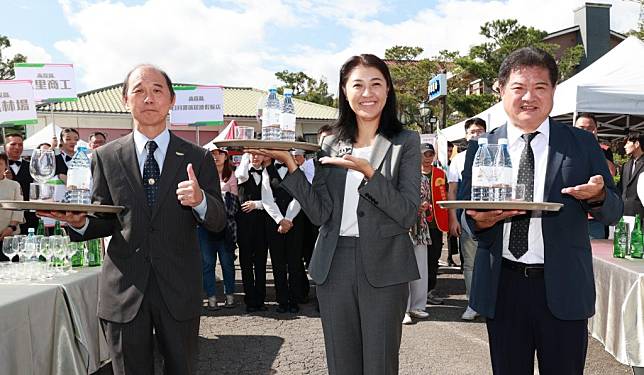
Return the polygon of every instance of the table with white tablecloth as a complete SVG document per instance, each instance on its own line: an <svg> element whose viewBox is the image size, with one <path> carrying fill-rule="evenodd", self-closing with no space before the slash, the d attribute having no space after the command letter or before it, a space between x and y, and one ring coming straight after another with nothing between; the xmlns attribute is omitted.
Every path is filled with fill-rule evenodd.
<svg viewBox="0 0 644 375"><path fill-rule="evenodd" d="M78 269L76 273L45 281L9 283L0 283L0 368L2 373L19 375L24 374L50 374L55 375L88 374L96 372L109 358L106 342L97 316L98 282L99 267Z"/></svg>
<svg viewBox="0 0 644 375"><path fill-rule="evenodd" d="M615 357L621 363L635 367L644 367L644 259L613 258L613 248L611 240L593 240L592 244L594 276L597 296L596 301L596 313L589 321L589 331L591 335L602 343L607 351Z"/></svg>

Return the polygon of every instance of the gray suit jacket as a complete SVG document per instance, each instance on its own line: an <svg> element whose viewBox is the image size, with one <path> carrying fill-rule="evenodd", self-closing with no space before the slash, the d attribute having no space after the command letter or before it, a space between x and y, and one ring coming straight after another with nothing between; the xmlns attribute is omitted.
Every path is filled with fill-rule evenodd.
<svg viewBox="0 0 644 375"><path fill-rule="evenodd" d="M161 174L157 202L152 208L148 207L132 134L120 138L96 150L93 157L93 200L103 204L125 206L124 210L116 215L105 215L90 218L88 227L82 237L70 230L73 241L112 236L105 256L99 281L99 292L98 317L114 322L125 323L131 321L139 311L151 270L153 270L165 302L174 318L178 320L187 320L200 315L202 282L201 259L195 227L200 224L213 231L220 231L225 226L225 212L221 197L217 171L212 158L203 148L183 140L171 133L170 139ZM175 194L178 183L187 179L187 163L192 163L195 173L207 199L207 212L201 224L191 208L180 205Z"/></svg>
<svg viewBox="0 0 644 375"><path fill-rule="evenodd" d="M587 215L590 211L598 221L608 225L616 223L622 215L623 203L616 191L603 154L595 138L588 132L555 122L551 118L550 123L549 147L544 192L544 201L562 203L563 207L557 212L542 212L541 222L544 245L544 277L548 307L554 316L563 320L575 320L586 319L594 314L595 300L595 289L591 247L589 239ZM476 232L478 244L470 297L470 306L484 317L494 318L502 261L503 221L490 228ZM585 184L592 175L602 175L605 185L606 197L602 206L591 210L587 203L561 192L562 188ZM463 178L466 186L471 186L471 168L478 144L471 141L468 148ZM507 124L493 130L486 135L490 144L498 143L498 138L507 138ZM465 200L470 199L470 191L465 191ZM468 217L469 227L474 227L472 220Z"/></svg>
<svg viewBox="0 0 644 375"><path fill-rule="evenodd" d="M382 287L411 281L420 278L409 231L416 220L420 199L420 143L418 133L404 130L390 140L381 135L377 135L370 162L376 172L369 182L361 185L358 190L360 195L357 211L362 259L367 279L373 287ZM319 284L324 283L329 272L338 240L343 209L344 194L347 169L317 163L312 185L308 183L303 172L299 169L286 176L281 185L298 201L313 224L321 227L309 268L310 276ZM324 138L319 156L334 156L351 145L337 140L334 135Z"/></svg>

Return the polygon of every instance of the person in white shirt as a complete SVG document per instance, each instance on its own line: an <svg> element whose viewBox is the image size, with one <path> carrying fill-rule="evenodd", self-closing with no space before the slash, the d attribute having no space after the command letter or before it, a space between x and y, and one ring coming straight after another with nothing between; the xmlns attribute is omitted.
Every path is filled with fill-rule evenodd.
<svg viewBox="0 0 644 375"><path fill-rule="evenodd" d="M300 204L284 189L279 186L288 172L286 165L275 161L263 170L261 195L263 207L272 219L268 227L268 240L275 282L276 296L278 305L277 312L282 313L288 312L293 313L299 313L299 304L305 300L303 281L305 277L302 256L302 216Z"/></svg>
<svg viewBox="0 0 644 375"><path fill-rule="evenodd" d="M449 218L450 234L459 238L463 272L466 290L466 295L469 301L470 290L477 244L470 233L461 226L462 211L454 209L449 209ZM450 164L448 175L448 180L449 184L448 195L448 200L455 200L459 198L457 195L460 181L461 182L465 161L466 151L462 151L456 155ZM475 117L466 121L464 125L465 129L465 137L466 141L473 141L486 131L486 121ZM474 320L479 314L468 305L461 317L464 320Z"/></svg>
<svg viewBox="0 0 644 375"><path fill-rule="evenodd" d="M0 209L0 261L6 261L10 260L1 252L2 248L2 241L5 237L20 233L19 224L24 222L23 212ZM8 167L8 157L4 152L0 152L0 199L5 200L23 200L21 188L18 182L13 181L6 177L4 173Z"/></svg>
<svg viewBox="0 0 644 375"><path fill-rule="evenodd" d="M266 293L266 266L268 249L267 232L270 218L264 210L262 199L262 184L264 156L245 153L242 157L241 161L235 172L241 209L236 216L238 234L237 238L242 279L244 291L244 300L247 312L266 311L265 301Z"/></svg>

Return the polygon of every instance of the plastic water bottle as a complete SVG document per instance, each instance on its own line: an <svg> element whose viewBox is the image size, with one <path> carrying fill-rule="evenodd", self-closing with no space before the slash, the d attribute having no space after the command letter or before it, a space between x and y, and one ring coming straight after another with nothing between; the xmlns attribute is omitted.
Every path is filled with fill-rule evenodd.
<svg viewBox="0 0 644 375"><path fill-rule="evenodd" d="M286 141L295 141L295 133L296 117L294 104L292 98L292 89L286 89L284 92L284 99L281 112L279 121L281 134L281 140Z"/></svg>
<svg viewBox="0 0 644 375"><path fill-rule="evenodd" d="M281 140L280 122L279 124L281 109L280 103L277 95L277 91L275 87L271 87L262 112L262 140Z"/></svg>
<svg viewBox="0 0 644 375"><path fill-rule="evenodd" d="M91 163L89 158L87 155L87 148L80 146L77 150L69 164L67 179L67 200L69 203L82 204L91 204L91 184L92 180L91 171Z"/></svg>
<svg viewBox="0 0 644 375"><path fill-rule="evenodd" d="M496 179L493 183L494 201L510 201L512 198L512 184L513 180L512 171L512 164L508 149L508 141L505 137L498 140L499 147L494 164Z"/></svg>
<svg viewBox="0 0 644 375"><path fill-rule="evenodd" d="M478 138L478 149L475 155L472 168L472 179L471 198L475 201L487 201L491 200L491 193L489 177L494 166L494 162L488 149L488 143L487 138Z"/></svg>

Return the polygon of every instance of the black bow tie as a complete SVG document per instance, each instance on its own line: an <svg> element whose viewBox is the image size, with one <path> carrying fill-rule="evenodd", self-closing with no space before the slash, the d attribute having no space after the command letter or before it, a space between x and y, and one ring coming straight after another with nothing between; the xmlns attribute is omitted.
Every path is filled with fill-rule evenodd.
<svg viewBox="0 0 644 375"><path fill-rule="evenodd" d="M257 169L253 167L250 167L249 172L251 173L262 174L263 170L261 169Z"/></svg>
<svg viewBox="0 0 644 375"><path fill-rule="evenodd" d="M68 162L72 160L72 157L68 155L65 155L65 161Z"/></svg>
<svg viewBox="0 0 644 375"><path fill-rule="evenodd" d="M20 160L9 160L9 165L17 165L19 168L21 165L22 161Z"/></svg>
<svg viewBox="0 0 644 375"><path fill-rule="evenodd" d="M287 168L285 164L279 163L275 163L274 165L277 170L279 170L281 168Z"/></svg>

